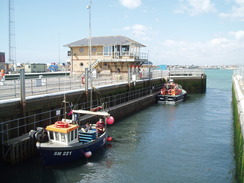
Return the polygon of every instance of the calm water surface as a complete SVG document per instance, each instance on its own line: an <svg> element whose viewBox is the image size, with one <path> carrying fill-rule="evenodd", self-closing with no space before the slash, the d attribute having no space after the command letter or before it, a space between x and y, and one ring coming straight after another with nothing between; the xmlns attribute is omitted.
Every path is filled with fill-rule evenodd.
<svg viewBox="0 0 244 183"><path fill-rule="evenodd" d="M77 182L86 183L90 182L99 183L107 182L120 183L134 182L143 183L196 183L234 183L235 164L234 160L233 143L233 122L231 100L231 84L232 71L228 70L211 70L206 72L208 77L207 84L207 92L204 94L191 95L187 101L176 105L164 105L156 104L146 109L124 119L119 121L109 128L109 134L114 138L113 142L90 159L73 163L62 167L50 169L43 167L39 157L33 159L23 164L14 167L6 165L1 165L1 173L5 182L56 182L73 183Z"/></svg>

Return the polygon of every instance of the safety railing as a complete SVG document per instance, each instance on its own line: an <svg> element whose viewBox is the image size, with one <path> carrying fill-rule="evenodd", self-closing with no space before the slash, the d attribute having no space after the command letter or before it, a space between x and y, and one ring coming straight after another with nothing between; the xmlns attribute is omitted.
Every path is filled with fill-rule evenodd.
<svg viewBox="0 0 244 183"><path fill-rule="evenodd" d="M240 77L238 78L244 81L244 65L239 65L241 66L238 66L236 70L234 70L233 74Z"/></svg>
<svg viewBox="0 0 244 183"><path fill-rule="evenodd" d="M198 77L202 75L203 73L204 75L204 70L202 69L173 69L175 70L170 70L168 71L171 77L172 76L183 76Z"/></svg>
<svg viewBox="0 0 244 183"><path fill-rule="evenodd" d="M10 139L17 138L27 133L31 130L36 128L37 127L44 127L52 123L57 120L61 120L63 117L63 112L64 108L57 108L59 109L52 110L45 112L39 113L16 119L3 122L2 121L0 125L1 143L4 144L9 145L10 141ZM161 85L157 85L159 86L149 87L145 88L114 95L105 97L98 100L93 100L93 106L97 107L98 106L104 104L104 109L108 109L113 106L124 103L128 101L142 97L152 93L159 90L160 87L161 89ZM77 109L81 109L88 110L90 109L90 103L88 102L84 102L75 105L76 110ZM68 104L66 110L68 114L67 118L72 119L72 116L68 113L72 110Z"/></svg>
<svg viewBox="0 0 244 183"><path fill-rule="evenodd" d="M62 76L57 77L41 77L31 78L25 79L25 97L36 95L46 94L58 92L63 91L67 91L81 89L85 89L84 80L80 77ZM130 77L130 82L135 82L139 80L148 80L158 78L163 78L167 79L170 75L175 77L180 76L187 76L191 77L200 76L205 72L201 69L173 70L150 70L148 69L144 71L138 71L131 73ZM16 98L20 98L21 94L20 90L21 86L20 77L9 80L0 81L0 101L3 100ZM107 76L101 76L97 75L92 78L92 86L95 87L112 84L128 82L128 74L124 73L114 73ZM89 79L88 83L91 84L91 82Z"/></svg>

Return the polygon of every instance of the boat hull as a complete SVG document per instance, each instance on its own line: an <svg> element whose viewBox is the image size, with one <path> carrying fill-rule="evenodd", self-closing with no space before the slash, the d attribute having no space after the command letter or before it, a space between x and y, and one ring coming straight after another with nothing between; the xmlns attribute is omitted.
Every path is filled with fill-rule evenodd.
<svg viewBox="0 0 244 183"><path fill-rule="evenodd" d="M85 153L90 151L92 154L103 147L106 143L107 136L108 135L104 134L103 135L96 139L95 141L83 144L79 142L69 146L65 146L61 147L62 146L52 147L41 145L44 143L37 143L36 145L45 166L55 166L61 164L67 163L84 158L86 158Z"/></svg>
<svg viewBox="0 0 244 183"><path fill-rule="evenodd" d="M161 94L157 95L157 101L158 103L169 104L175 104L179 102L181 102L185 100L187 96L187 92L183 91L182 94L178 95L163 95Z"/></svg>

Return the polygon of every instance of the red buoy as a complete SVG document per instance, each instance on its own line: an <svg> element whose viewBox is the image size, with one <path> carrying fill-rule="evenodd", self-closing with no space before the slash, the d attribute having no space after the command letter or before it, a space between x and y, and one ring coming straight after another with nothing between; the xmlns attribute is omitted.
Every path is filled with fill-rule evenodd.
<svg viewBox="0 0 244 183"><path fill-rule="evenodd" d="M107 124L112 125L114 122L114 118L111 116L109 116L106 120Z"/></svg>
<svg viewBox="0 0 244 183"><path fill-rule="evenodd" d="M92 152L90 151L88 151L84 153L85 157L88 158L92 156Z"/></svg>
<svg viewBox="0 0 244 183"><path fill-rule="evenodd" d="M107 139L108 142L112 141L114 139L110 136L108 136Z"/></svg>

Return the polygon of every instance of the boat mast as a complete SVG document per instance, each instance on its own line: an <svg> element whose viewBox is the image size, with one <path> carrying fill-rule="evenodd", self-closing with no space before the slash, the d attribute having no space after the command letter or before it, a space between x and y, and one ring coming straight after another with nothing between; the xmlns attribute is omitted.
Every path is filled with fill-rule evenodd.
<svg viewBox="0 0 244 183"><path fill-rule="evenodd" d="M90 77L90 81L91 85L89 86L91 86L90 91L90 109L92 109L92 70L91 66L92 58L91 59L92 55L91 56L92 52L91 39L92 30L91 27L91 14L92 0L89 1L89 6L88 4L87 9L89 9L89 65Z"/></svg>
<svg viewBox="0 0 244 183"><path fill-rule="evenodd" d="M64 119L66 123L66 95L64 93L64 102L63 100L64 106Z"/></svg>

